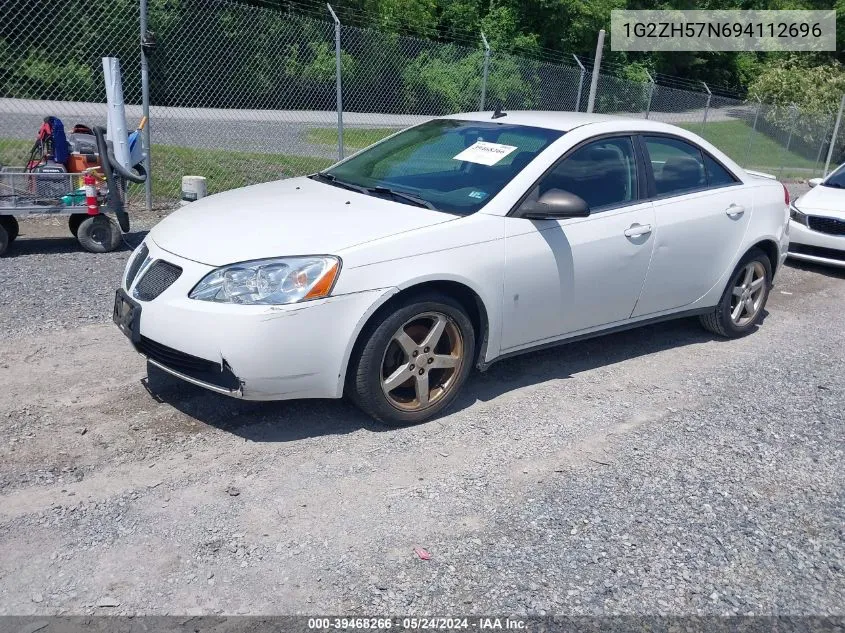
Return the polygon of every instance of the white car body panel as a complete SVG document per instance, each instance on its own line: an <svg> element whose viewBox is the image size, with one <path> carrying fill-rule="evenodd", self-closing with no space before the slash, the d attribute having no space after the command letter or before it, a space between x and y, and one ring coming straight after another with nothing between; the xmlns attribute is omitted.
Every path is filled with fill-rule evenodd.
<svg viewBox="0 0 845 633"><path fill-rule="evenodd" d="M530 221L519 218L506 218L506 261L504 285L502 352L557 338L568 333L627 319L633 310L649 267L654 241L649 233L629 239L623 232L634 224L654 226L654 211L650 202L599 212L594 217L559 220Z"/></svg>
<svg viewBox="0 0 845 633"><path fill-rule="evenodd" d="M153 234L159 247L185 258L215 266L283 255L328 254L361 242L373 241L385 236L454 220L455 216L405 205L330 186L305 178L292 178L227 191L192 203L167 217L154 230Z"/></svg>
<svg viewBox="0 0 845 633"><path fill-rule="evenodd" d="M690 305L708 292L721 278L724 272L724 262L735 260L743 242L753 209L753 188L740 184L712 190L700 191L653 201L655 218L654 251L646 280L633 315L642 316ZM728 216L729 207L735 215Z"/></svg>
<svg viewBox="0 0 845 633"><path fill-rule="evenodd" d="M567 130L475 214L461 217L378 198L300 177L231 191L187 205L157 225L146 238L151 260L163 259L183 268L180 278L155 299L142 304L140 334L181 352L229 366L242 383L231 395L252 399L341 397L353 347L368 319L396 293L430 281L459 284L475 294L486 319L479 366L518 351L656 318L714 307L739 259L756 243L769 242L779 265L786 256L788 214L780 182L748 174L716 148L686 130L655 122L586 114L512 112L506 122ZM555 221L508 217L509 213L533 183L571 147L600 134L651 131L669 133L699 144L738 176L743 184L670 198L645 201L579 218ZM187 298L193 286L218 266L264 258L316 254L336 255L343 261L339 277L329 298L282 306L221 304ZM652 231L631 240L624 231L634 225L652 225ZM468 113L445 118L490 121L490 113ZM724 212L731 203L744 205L744 215L731 219Z"/></svg>
<svg viewBox="0 0 845 633"><path fill-rule="evenodd" d="M832 266L845 268L845 235L835 235L815 230L794 221L790 221L790 240L793 244L824 249L830 249L841 252L842 256L838 259L825 255L821 256L800 252L790 252L788 256L798 259ZM807 215L834 219L845 223L845 190L819 184L793 202L794 206Z"/></svg>

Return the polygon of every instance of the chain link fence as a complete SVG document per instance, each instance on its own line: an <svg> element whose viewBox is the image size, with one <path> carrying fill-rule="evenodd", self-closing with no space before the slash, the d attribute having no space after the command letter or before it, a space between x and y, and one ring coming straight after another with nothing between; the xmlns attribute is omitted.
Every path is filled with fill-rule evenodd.
<svg viewBox="0 0 845 633"><path fill-rule="evenodd" d="M182 175L205 175L210 193L244 185L313 172L396 131L435 116L460 111L500 108L585 111L592 77L589 63L573 58L571 63L532 60L488 48L481 36L476 47L445 43L337 24L327 9L325 19L288 11L242 4L232 0L181 0L177 2L149 2L147 27L156 34L157 48L149 55L152 188L150 204L169 207L179 199ZM25 164L43 116L59 116L68 128L79 122L91 126L105 123L106 113L101 57L117 56L121 61L129 127L141 118L139 0L62 0L29 0L7 15L0 28L0 165L19 166ZM595 112L647 118L678 125L703 136L744 166L791 179L821 175L831 142L833 162L845 160L845 128L832 140L835 113L810 114L790 108L712 94L703 83L698 89L680 81L635 81L602 68L595 98ZM338 93L342 99L343 144L339 144ZM144 204L142 187L131 195L134 205ZM338 91L337 66L343 79Z"/></svg>

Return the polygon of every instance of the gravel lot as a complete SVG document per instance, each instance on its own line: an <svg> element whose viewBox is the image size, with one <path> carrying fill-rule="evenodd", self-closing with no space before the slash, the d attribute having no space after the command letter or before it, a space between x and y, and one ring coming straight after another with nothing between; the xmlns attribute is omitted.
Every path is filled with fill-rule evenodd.
<svg viewBox="0 0 845 633"><path fill-rule="evenodd" d="M113 293L129 251L97 256L80 252L59 220L25 223L13 256L0 260L0 579L0 615L272 613L401 614L842 614L845 591L845 413L845 271L789 265L779 275L762 329L741 341L719 341L686 319L502 361L471 379L465 395L447 417L415 428L386 431L341 401L250 403L228 399L180 383L147 366L108 321ZM157 218L141 216L133 245ZM427 548L432 559L421 561L413 548Z"/></svg>

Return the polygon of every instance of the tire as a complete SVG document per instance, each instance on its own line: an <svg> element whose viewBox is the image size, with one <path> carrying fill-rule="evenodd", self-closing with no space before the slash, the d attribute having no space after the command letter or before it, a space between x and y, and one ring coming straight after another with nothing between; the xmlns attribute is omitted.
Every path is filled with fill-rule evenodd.
<svg viewBox="0 0 845 633"><path fill-rule="evenodd" d="M391 426L402 426L420 423L433 417L450 405L458 394L473 367L475 359L475 331L471 320L460 303L448 296L436 292L410 297L367 327L356 345L347 383L347 392L358 407L371 417ZM435 334L435 324L442 324L440 335ZM425 345L427 336L434 344ZM408 336L407 340L400 335L400 330ZM400 345L397 336L406 344ZM421 397L427 387L429 393ZM395 377L392 383L385 379ZM388 396L390 384L394 385Z"/></svg>
<svg viewBox="0 0 845 633"><path fill-rule="evenodd" d="M11 243L19 236L19 226L18 222L14 216L0 216L0 224L6 231L8 235L8 242Z"/></svg>
<svg viewBox="0 0 845 633"><path fill-rule="evenodd" d="M0 256L2 256L6 253L10 241L9 239L9 235L4 226L0 223Z"/></svg>
<svg viewBox="0 0 845 633"><path fill-rule="evenodd" d="M85 214L76 213L70 215L68 221L68 225L70 230L74 237L78 237L78 230L81 223L89 217L92 217Z"/></svg>
<svg viewBox="0 0 845 633"><path fill-rule="evenodd" d="M732 274L719 302L712 312L701 316L700 321L704 328L720 336L727 338L737 338L753 332L761 321L772 283L772 266L767 254L757 248L752 248L741 260ZM739 307L739 303L744 303L744 307ZM748 284L749 274L752 281ZM740 318L735 318L738 312Z"/></svg>
<svg viewBox="0 0 845 633"><path fill-rule="evenodd" d="M77 233L77 239L82 247L89 252L103 253L115 250L121 243L121 232L117 224L109 218L103 215L96 215L88 217L80 223Z"/></svg>

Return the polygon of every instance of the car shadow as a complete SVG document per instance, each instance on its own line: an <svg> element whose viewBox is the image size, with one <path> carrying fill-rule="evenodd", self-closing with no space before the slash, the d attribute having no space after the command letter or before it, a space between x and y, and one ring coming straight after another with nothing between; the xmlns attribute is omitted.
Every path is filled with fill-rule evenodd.
<svg viewBox="0 0 845 633"><path fill-rule="evenodd" d="M394 429L369 418L346 400L297 400L274 402L251 402L220 395L182 381L148 363L148 376L141 382L152 397L199 421L251 441L262 442L286 442L326 435L345 434L361 430L380 432ZM638 328L517 356L497 362L485 372L473 372L458 398L444 415L468 408L479 401L487 402L514 390L555 380L566 379L585 371L673 348L711 341L723 340L703 330L696 319L682 319Z"/></svg>
<svg viewBox="0 0 845 633"><path fill-rule="evenodd" d="M24 234L10 244L6 253L2 258L9 259L34 255L65 254L86 252L72 235L51 237L28 237ZM133 231L123 235L123 241L114 252L131 251L142 241L149 231Z"/></svg>
<svg viewBox="0 0 845 633"><path fill-rule="evenodd" d="M845 279L845 267L839 267L820 264L808 261L790 258L786 260L786 265L791 268L804 271L841 279Z"/></svg>

